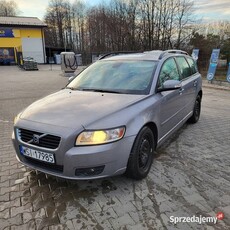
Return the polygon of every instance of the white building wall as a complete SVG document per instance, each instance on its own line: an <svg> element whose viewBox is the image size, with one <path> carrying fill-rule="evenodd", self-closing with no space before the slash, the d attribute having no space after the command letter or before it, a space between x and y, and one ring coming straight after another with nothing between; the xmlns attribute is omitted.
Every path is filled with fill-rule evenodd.
<svg viewBox="0 0 230 230"><path fill-rule="evenodd" d="M44 56L44 52L42 38L22 38L22 46L23 58L30 57L32 57L36 62L41 63L45 63Z"/></svg>

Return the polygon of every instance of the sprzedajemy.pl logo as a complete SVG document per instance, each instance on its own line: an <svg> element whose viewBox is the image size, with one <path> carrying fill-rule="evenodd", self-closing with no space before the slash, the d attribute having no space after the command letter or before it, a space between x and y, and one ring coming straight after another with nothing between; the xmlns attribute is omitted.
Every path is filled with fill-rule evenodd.
<svg viewBox="0 0 230 230"><path fill-rule="evenodd" d="M224 218L224 213L222 212L218 212L216 216L217 217L206 217L201 215L199 216L195 216L195 215L188 217L180 217L170 216L170 223L176 224L179 223L196 223L200 224L207 223L211 223L216 224L218 220L223 220Z"/></svg>

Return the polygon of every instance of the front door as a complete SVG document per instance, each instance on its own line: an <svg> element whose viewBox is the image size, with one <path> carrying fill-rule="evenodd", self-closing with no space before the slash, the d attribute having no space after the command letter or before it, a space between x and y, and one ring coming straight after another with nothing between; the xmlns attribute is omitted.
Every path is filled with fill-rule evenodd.
<svg viewBox="0 0 230 230"><path fill-rule="evenodd" d="M183 87L180 89L162 92L159 92L159 96L161 97L161 103L159 111L160 123L161 129L160 127L159 139L163 138L172 131L183 118L184 99L183 98ZM170 58L166 60L162 66L159 77L158 82L158 86L159 88L163 86L163 83L167 80L180 80L180 75L175 61L174 58Z"/></svg>

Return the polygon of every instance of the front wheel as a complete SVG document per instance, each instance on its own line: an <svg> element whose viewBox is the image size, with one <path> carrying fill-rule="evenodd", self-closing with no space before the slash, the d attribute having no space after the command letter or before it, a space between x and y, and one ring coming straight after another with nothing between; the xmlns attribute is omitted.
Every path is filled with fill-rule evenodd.
<svg viewBox="0 0 230 230"><path fill-rule="evenodd" d="M190 120L187 120L191 123L195 123L198 122L199 118L200 118L201 106L201 99L200 95L197 95L197 96L194 107L193 112L193 114L191 118L188 119Z"/></svg>
<svg viewBox="0 0 230 230"><path fill-rule="evenodd" d="M144 127L139 133L137 136L132 149L128 162L126 173L127 176L136 179L141 179L145 178L148 174L152 164L153 159L154 147L155 149L154 136L152 130L148 127Z"/></svg>

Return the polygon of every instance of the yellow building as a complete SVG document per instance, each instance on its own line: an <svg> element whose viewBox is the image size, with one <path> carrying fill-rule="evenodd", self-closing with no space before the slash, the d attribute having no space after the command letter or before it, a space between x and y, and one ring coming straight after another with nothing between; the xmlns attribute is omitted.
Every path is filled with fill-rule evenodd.
<svg viewBox="0 0 230 230"><path fill-rule="evenodd" d="M0 64L16 63L20 64L22 58L32 57L36 62L41 63L45 63L46 61L45 45L44 34L44 28L48 26L36 17L0 17Z"/></svg>

